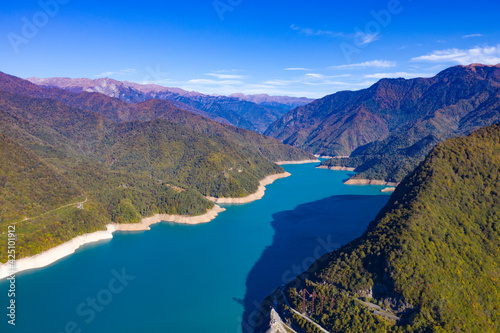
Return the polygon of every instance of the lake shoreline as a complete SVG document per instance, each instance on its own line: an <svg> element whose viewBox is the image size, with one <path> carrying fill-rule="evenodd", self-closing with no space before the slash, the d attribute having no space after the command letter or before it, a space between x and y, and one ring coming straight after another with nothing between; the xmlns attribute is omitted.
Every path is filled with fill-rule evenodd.
<svg viewBox="0 0 500 333"><path fill-rule="evenodd" d="M291 174L287 172L282 173L270 175L261 180L258 187L257 191L247 196L239 198L224 198L206 197L210 200L217 204L240 204L247 203L258 200L262 199L265 193L266 188L264 187L273 183L275 180L291 176Z"/></svg>
<svg viewBox="0 0 500 333"><path fill-rule="evenodd" d="M192 225L210 222L226 209L217 205L217 203L248 203L262 198L265 194L266 186L278 179L287 177L292 174L286 172L278 174L270 175L261 180L257 191L249 196L238 198L207 198L215 203L214 207L207 211L205 214L196 216L179 215L159 214L149 217L144 218L138 223L123 224L113 223L106 225L107 230L103 230L77 236L66 242L33 256L17 259L15 270L11 270L8 262L0 265L0 280L17 273L28 270L45 267L55 262L76 252L77 249L86 244L98 242L104 240L113 239L113 232L138 232L150 230L150 226L162 222L169 222Z"/></svg>
<svg viewBox="0 0 500 333"><path fill-rule="evenodd" d="M0 264L0 279L3 279L14 274L27 270L45 267L63 258L75 253L78 248L87 244L98 242L104 240L112 239L114 233L118 231L125 232L134 232L150 230L150 226L161 222L172 222L182 224L198 224L210 222L221 212L226 210L218 205L215 205L203 215L193 216L158 214L150 217L144 218L138 223L123 224L111 223L106 225L106 230L98 231L77 236L68 241L33 256L17 259L15 270L11 270L9 263Z"/></svg>
<svg viewBox="0 0 500 333"><path fill-rule="evenodd" d="M396 182L389 182L381 180L362 179L360 178L351 178L345 182L343 183L346 185L378 185L385 186L396 187L400 184Z"/></svg>
<svg viewBox="0 0 500 333"><path fill-rule="evenodd" d="M279 161L275 162L276 164L280 165L284 165L301 164L314 163L318 163L322 162L318 159L311 159L307 160L291 161Z"/></svg>
<svg viewBox="0 0 500 333"><path fill-rule="evenodd" d="M350 171L352 172L356 169L351 167L332 166L327 166L321 165L316 168L320 169L324 169L336 171Z"/></svg>
<svg viewBox="0 0 500 333"><path fill-rule="evenodd" d="M351 177L343 183L346 185L373 185L393 187L397 187L399 184L399 182L387 182L389 181L371 179L353 178ZM321 165L316 168L321 169L325 169L335 171L345 171L354 172L355 168L348 167L334 166L321 166ZM383 192L390 192L394 190L384 189Z"/></svg>

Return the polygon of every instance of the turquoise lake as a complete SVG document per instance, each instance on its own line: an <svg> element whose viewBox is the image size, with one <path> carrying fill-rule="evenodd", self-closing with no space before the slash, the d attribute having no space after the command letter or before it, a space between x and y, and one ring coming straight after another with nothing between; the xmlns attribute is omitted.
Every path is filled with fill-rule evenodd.
<svg viewBox="0 0 500 333"><path fill-rule="evenodd" d="M382 186L347 186L341 182L348 178L349 172L316 169L314 164L283 166L293 175L270 184L263 199L245 205L225 205L226 211L209 223L191 226L168 223L153 225L151 231L131 233L116 232L113 239L86 245L75 253L47 267L18 274L16 282L16 327L7 324L7 281L0 282L1 319L0 332L44 333L77 332L101 333L120 332L163 332L184 333L201 332L208 333L241 332L243 317L246 324L260 320L253 306L277 287L291 279L310 265L315 258L360 236L390 197L380 192ZM92 299L100 299L92 306Z"/></svg>

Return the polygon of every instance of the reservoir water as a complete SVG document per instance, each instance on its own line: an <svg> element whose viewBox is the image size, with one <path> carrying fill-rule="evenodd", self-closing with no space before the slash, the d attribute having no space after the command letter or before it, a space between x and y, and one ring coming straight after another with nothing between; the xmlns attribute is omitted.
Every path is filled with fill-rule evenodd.
<svg viewBox="0 0 500 333"><path fill-rule="evenodd" d="M168 223L153 225L151 231L132 233L115 233L113 239L83 246L75 253L47 267L18 274L16 282L16 327L7 324L8 284L5 280L0 283L0 332L49 333L170 332L174 333L201 332L210 333L241 332L242 321L258 321L254 306L281 284L288 281L310 265L315 258L344 244L361 235L369 223L388 200L389 196L380 192L382 186L347 186L341 182L348 177L349 172L316 169L314 164L284 166L293 176L279 180L268 186L264 199L247 204L224 206L228 209L210 223L190 226Z"/></svg>

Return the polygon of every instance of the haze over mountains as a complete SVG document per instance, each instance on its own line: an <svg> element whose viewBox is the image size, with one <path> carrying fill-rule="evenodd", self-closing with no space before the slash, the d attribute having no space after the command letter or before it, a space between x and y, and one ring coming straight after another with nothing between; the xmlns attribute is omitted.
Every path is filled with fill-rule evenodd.
<svg viewBox="0 0 500 333"><path fill-rule="evenodd" d="M30 77L28 81L46 87L55 87L65 89L76 93L83 92L97 92L120 99L128 103L135 103L153 99L166 100L172 102L175 106L221 122L262 133L266 130L268 126L284 114L294 108L309 103L313 99L282 96L254 95L235 94L228 96L217 96L207 95L196 92L189 92L179 88L170 88L152 84L140 84L124 81L119 81L107 78L96 79L42 78Z"/></svg>
<svg viewBox="0 0 500 333"><path fill-rule="evenodd" d="M468 134L475 129L492 124L500 120L500 65L492 66L473 64L468 66L458 66L447 69L432 78L401 79L383 79L367 89L356 91L344 91L333 94L291 111L271 125L265 133L293 146L301 148L315 154L334 156L351 156L347 159L333 159L323 163L324 166L356 168L358 178L367 178L398 182L420 162L435 144L451 137Z"/></svg>

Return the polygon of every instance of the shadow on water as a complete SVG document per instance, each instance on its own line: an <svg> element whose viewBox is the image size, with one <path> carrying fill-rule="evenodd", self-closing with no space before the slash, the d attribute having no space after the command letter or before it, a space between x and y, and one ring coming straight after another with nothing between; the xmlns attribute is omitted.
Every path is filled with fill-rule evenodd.
<svg viewBox="0 0 500 333"><path fill-rule="evenodd" d="M246 284L247 289L244 301L243 330L248 332L252 326L260 326L263 317L258 311L257 306L274 290L281 285L291 281L299 274L304 271L317 259L324 254L332 251L358 237L363 233L382 207L387 203L389 196L385 195L344 195L326 198L318 201L300 205L293 210L280 212L273 215L272 227L275 231L272 245L265 249L247 277Z"/></svg>

